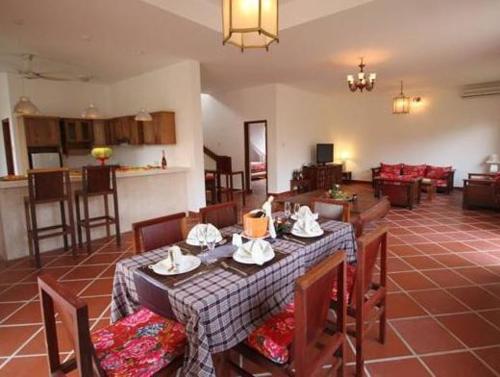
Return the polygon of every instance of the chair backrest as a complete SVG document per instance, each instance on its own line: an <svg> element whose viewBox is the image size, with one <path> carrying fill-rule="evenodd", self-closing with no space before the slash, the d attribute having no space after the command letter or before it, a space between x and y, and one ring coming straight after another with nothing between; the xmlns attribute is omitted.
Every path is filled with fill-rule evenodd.
<svg viewBox="0 0 500 377"><path fill-rule="evenodd" d="M346 264L344 251L337 251L312 268L296 281L295 292L295 336L293 346L294 363L296 370L296 376L312 376L316 370L320 370L326 362L325 358L332 357L334 348L339 346L338 336L343 338L345 334L346 302ZM337 321L336 338L332 337L329 342L325 344L324 338L332 289L336 278L339 289L338 290ZM324 347L318 356L317 347L320 340Z"/></svg>
<svg viewBox="0 0 500 377"><path fill-rule="evenodd" d="M115 190L116 186L116 166L110 165L104 166L86 166L82 168L82 182L83 190L89 194L111 192Z"/></svg>
<svg viewBox="0 0 500 377"><path fill-rule="evenodd" d="M100 366L96 363L95 350L91 341L88 316L88 307L86 303L60 284L54 277L47 273L43 273L38 276L38 283L40 298L41 309L44 323L50 373L52 375L64 375L72 370L77 368L79 376L90 377L96 375L105 377L105 373ZM58 320L62 321L62 326L66 331L73 346L75 358L64 363L60 362L58 342L55 316L56 312L59 314Z"/></svg>
<svg viewBox="0 0 500 377"><path fill-rule="evenodd" d="M31 201L36 202L53 201L70 197L71 194L69 173L69 169L65 168L57 168L55 169L36 169L28 171L28 183L29 197Z"/></svg>
<svg viewBox="0 0 500 377"><path fill-rule="evenodd" d="M218 156L216 160L216 169L218 173L227 174L233 173L232 172L232 160L230 156Z"/></svg>
<svg viewBox="0 0 500 377"><path fill-rule="evenodd" d="M346 222L350 222L350 210L351 206L349 202L345 201L332 199L328 198L318 198L313 200L312 204L314 212L319 214L319 216L324 218Z"/></svg>
<svg viewBox="0 0 500 377"><path fill-rule="evenodd" d="M360 307L368 290L372 287L374 270L377 260L380 259L380 287L386 287L387 277L387 238L388 230L387 226L379 226L374 230L365 234L357 239L358 248L357 253L356 275L353 290L355 297L350 304L355 307Z"/></svg>
<svg viewBox="0 0 500 377"><path fill-rule="evenodd" d="M215 226L220 229L229 226L234 225L238 223L238 211L236 202L224 202L226 203L217 204L205 207L200 209L201 219L202 223L209 223Z"/></svg>
<svg viewBox="0 0 500 377"><path fill-rule="evenodd" d="M155 249L181 241L185 238L186 228L186 216L184 212L158 218L137 222L132 225L134 234L135 246L135 253L137 254Z"/></svg>

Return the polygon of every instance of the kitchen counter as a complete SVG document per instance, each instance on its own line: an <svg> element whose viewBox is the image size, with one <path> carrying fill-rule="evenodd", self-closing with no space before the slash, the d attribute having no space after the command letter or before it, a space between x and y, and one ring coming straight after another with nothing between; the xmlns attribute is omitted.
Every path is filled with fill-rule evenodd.
<svg viewBox="0 0 500 377"><path fill-rule="evenodd" d="M122 232L130 231L134 222L180 212L188 211L187 186L187 176L190 168L180 167L169 167L165 170L152 168L146 169L135 168L117 171L117 183L121 228ZM7 180L0 181L0 259L7 260L16 259L28 255L28 250L23 198L28 195L27 178L16 180ZM37 216L40 227L60 223L59 204L54 204L37 205ZM62 236L41 241L41 252L62 248ZM89 198L90 212L92 217L103 213L102 198ZM72 190L77 190L81 188L81 176L77 174L71 174ZM97 239L105 237L105 227L92 229L92 239Z"/></svg>

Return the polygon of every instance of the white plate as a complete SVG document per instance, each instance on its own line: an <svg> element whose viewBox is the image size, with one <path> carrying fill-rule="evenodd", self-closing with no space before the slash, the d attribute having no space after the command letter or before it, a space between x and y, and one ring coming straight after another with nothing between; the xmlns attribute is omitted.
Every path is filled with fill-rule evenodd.
<svg viewBox="0 0 500 377"><path fill-rule="evenodd" d="M163 262L167 260L167 259L160 261L155 264L149 266L149 268L159 275L167 276L183 274L194 270L200 266L201 262L200 258L192 255L183 255L182 257L178 257L176 263L177 269L173 271L169 271L166 266Z"/></svg>
<svg viewBox="0 0 500 377"><path fill-rule="evenodd" d="M253 237L248 235L243 231L240 235L245 238L251 240L256 240L265 239L269 237L271 237L270 236L269 232L265 232L267 233L263 236L261 237Z"/></svg>
<svg viewBox="0 0 500 377"><path fill-rule="evenodd" d="M256 264L251 255L249 252L245 251L240 247L237 250L233 255L233 258L236 262L244 264ZM270 245L265 249L264 256L264 262L262 263L265 263L271 260L275 257L275 253ZM249 242L241 246L244 247L249 244L251 243Z"/></svg>
<svg viewBox="0 0 500 377"><path fill-rule="evenodd" d="M313 238L318 237L324 234L324 230L322 229L315 233L305 233L301 231L298 231L294 229L292 229L291 234L298 237L305 238Z"/></svg>

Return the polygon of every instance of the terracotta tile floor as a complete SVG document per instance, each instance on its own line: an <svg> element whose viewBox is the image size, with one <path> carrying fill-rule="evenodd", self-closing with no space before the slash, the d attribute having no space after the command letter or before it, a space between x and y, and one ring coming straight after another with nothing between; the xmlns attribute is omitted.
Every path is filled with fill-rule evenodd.
<svg viewBox="0 0 500 377"><path fill-rule="evenodd" d="M460 206L460 192L450 196L440 195L432 202L425 201L414 210L392 209L384 221L390 227L389 260L388 336L385 346L376 341L376 331L369 333L366 342L366 376L475 376L500 376L500 214L486 211L463 211ZM48 375L40 312L36 286L36 271L27 259L0 268L0 376L44 376ZM92 255L81 254L76 261L66 253L56 252L44 255L44 270L54 274L72 290L82 296L89 303L92 328L100 327L108 323L111 288L115 262L131 255L132 245L131 235L126 233L122 247L116 247L114 241L101 240L94 242ZM263 186L259 183L248 200L248 207L252 208L263 201ZM350 350L347 359L349 363L349 375L353 372L354 342L349 339ZM63 357L69 356L69 341L63 337L60 348ZM358 186L360 190L367 190L366 186Z"/></svg>

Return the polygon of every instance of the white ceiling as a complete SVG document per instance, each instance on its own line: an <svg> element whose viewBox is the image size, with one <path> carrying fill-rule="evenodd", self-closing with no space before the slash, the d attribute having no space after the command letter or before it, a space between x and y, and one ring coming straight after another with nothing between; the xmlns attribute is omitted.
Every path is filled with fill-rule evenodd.
<svg viewBox="0 0 500 377"><path fill-rule="evenodd" d="M99 81L111 82L167 65L186 58L200 60L202 67L202 83L205 91L223 90L272 82L287 83L321 91L345 90L345 74L357 72L358 56L364 56L368 71L377 71L379 89L397 90L401 78L410 85L422 87L430 85L459 86L467 83L498 80L500 73L500 0L426 0L412 1L390 0L296 0L280 1L280 44L272 46L271 51L250 51L243 53L230 46L223 46L220 30L220 4L213 0L0 0L0 70L12 70L15 61L9 53L32 52L51 59L39 61L37 68L44 71L71 71L78 74L93 74Z"/></svg>

